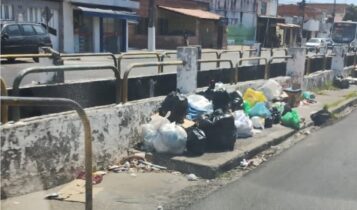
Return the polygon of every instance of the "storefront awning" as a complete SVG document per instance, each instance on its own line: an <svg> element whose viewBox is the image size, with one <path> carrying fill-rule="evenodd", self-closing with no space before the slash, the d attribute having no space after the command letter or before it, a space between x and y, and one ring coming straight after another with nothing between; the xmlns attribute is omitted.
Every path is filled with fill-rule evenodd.
<svg viewBox="0 0 357 210"><path fill-rule="evenodd" d="M221 17L221 16L214 13L198 9L193 9L177 8L171 7L159 6L159 8L164 9L169 11L178 13L180 14L189 16L201 19L215 20L219 20Z"/></svg>
<svg viewBox="0 0 357 210"><path fill-rule="evenodd" d="M282 28L300 28L300 26L295 24L289 24L281 23L277 23L277 27L278 26Z"/></svg>
<svg viewBox="0 0 357 210"><path fill-rule="evenodd" d="M81 10L85 15L92 16L108 18L108 17L111 18L126 19L130 21L136 21L140 18L134 12L130 12L117 10L105 9L92 8L80 6L78 6L77 9Z"/></svg>

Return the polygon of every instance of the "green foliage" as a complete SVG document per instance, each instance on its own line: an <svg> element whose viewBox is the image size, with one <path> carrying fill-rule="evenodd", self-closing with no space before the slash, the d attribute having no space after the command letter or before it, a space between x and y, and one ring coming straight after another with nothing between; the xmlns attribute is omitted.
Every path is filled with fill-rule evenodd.
<svg viewBox="0 0 357 210"><path fill-rule="evenodd" d="M357 6L353 4L349 5L346 9L346 13L343 19L344 20L346 20L357 21Z"/></svg>

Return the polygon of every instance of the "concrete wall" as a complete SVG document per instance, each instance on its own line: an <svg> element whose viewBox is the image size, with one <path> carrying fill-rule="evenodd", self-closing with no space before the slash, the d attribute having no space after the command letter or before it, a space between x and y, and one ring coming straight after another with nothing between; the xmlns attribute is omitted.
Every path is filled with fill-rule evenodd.
<svg viewBox="0 0 357 210"><path fill-rule="evenodd" d="M42 189L46 189L64 183L73 179L78 172L84 168L83 128L77 115L72 112L57 114L40 117L30 118L19 123L6 125L2 126L1 145L1 192L3 198L9 196L19 195ZM123 105L114 105L87 109L86 112L89 117L92 128L94 163L99 168L114 163L127 154L127 150L139 141L139 132L140 124L147 122L152 113L163 99L162 96Z"/></svg>

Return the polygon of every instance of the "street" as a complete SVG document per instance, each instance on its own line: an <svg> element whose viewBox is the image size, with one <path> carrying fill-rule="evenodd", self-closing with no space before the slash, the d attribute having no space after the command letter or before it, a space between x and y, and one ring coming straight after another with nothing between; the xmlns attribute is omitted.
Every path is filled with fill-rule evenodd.
<svg viewBox="0 0 357 210"><path fill-rule="evenodd" d="M8 87L11 87L14 79L19 73L21 71L27 68L39 66L44 66L40 63L36 63L31 59L17 59L14 63L10 63L5 60L1 60L1 77L4 78L6 83ZM114 78L112 71L106 71L100 70L98 71L87 71L65 72L65 79L68 83L68 81L75 81L93 79ZM113 61L108 57L82 57L78 58L64 58L64 65L113 65ZM148 67L144 68L135 69L131 72L129 77L152 75L157 74L157 67ZM123 59L121 63L121 76L127 68L129 64L135 63L150 62L157 62L158 59L150 58L148 59L133 59L127 60ZM38 74L31 74L26 76L21 84L23 85L30 84L34 81L37 81L39 77ZM237 53L228 53L223 55L221 59L230 59L235 65L238 61ZM202 70L216 69L216 63L208 63L206 64L202 64ZM169 73L176 72L177 67L173 66L164 67L164 73ZM203 54L201 59L216 59L216 56L213 54ZM284 55L284 51L280 50L281 51L276 51L274 56L280 56ZM165 61L176 60L176 56L172 56L164 59ZM262 54L263 57L269 57L269 51L263 51ZM221 66L222 68L229 67L228 63L222 63ZM249 57L248 52L245 52L243 56L245 57ZM284 60L278 59L273 62L281 62ZM249 65L249 62L244 62L243 65Z"/></svg>
<svg viewBox="0 0 357 210"><path fill-rule="evenodd" d="M303 141L240 179L212 194L206 198L190 207L191 210L241 209L260 210L294 209L305 210L316 210L357 209L357 183L355 178L357 174L357 155L356 151L357 145L356 137L357 117L357 112L353 111L348 117L333 125L320 130L308 137Z"/></svg>

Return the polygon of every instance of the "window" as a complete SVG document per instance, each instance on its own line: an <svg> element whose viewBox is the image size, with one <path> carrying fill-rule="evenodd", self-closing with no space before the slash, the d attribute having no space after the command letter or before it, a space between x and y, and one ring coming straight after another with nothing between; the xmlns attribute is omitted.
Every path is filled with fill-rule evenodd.
<svg viewBox="0 0 357 210"><path fill-rule="evenodd" d="M35 30L37 34L42 35L40 34L45 34L46 32L42 26L37 25L33 25L33 27Z"/></svg>
<svg viewBox="0 0 357 210"><path fill-rule="evenodd" d="M261 7L261 15L266 15L267 13L267 2L262 2Z"/></svg>
<svg viewBox="0 0 357 210"><path fill-rule="evenodd" d="M36 34L32 26L33 25L22 25L23 30L24 34L25 35L30 36L31 35L35 35Z"/></svg>
<svg viewBox="0 0 357 210"><path fill-rule="evenodd" d="M0 17L0 19L6 19L11 20L15 19L13 17L13 6L11 5L1 4Z"/></svg>
<svg viewBox="0 0 357 210"><path fill-rule="evenodd" d="M5 29L4 29L6 33L10 36L20 36L21 34L20 30L18 25L8 25L8 27L7 25Z"/></svg>

